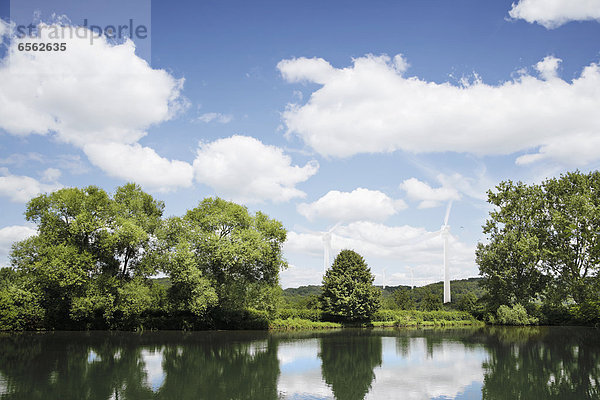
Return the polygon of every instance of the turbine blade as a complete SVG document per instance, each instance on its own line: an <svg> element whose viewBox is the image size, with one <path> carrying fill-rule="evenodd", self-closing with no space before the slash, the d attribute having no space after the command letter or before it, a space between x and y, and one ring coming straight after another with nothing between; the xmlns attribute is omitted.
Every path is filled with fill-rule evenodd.
<svg viewBox="0 0 600 400"><path fill-rule="evenodd" d="M334 231L341 223L342 222L337 222L333 227L329 229L327 233L330 233Z"/></svg>
<svg viewBox="0 0 600 400"><path fill-rule="evenodd" d="M452 205L452 200L451 200L448 205L447 207L445 216L444 221L444 226L448 225L448 222Z"/></svg>

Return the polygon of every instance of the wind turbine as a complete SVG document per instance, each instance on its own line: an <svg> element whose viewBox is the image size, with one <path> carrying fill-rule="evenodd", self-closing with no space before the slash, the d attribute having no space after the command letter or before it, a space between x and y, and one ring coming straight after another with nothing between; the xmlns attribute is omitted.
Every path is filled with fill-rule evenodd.
<svg viewBox="0 0 600 400"><path fill-rule="evenodd" d="M325 274L327 270L331 264L331 251L332 253L331 244L332 232L341 224L338 222L331 228L327 231L322 233L323 249L324 250L323 255L323 273Z"/></svg>
<svg viewBox="0 0 600 400"><path fill-rule="evenodd" d="M449 247L448 243L448 239L450 235L450 227L448 224L449 217L452 205L452 201L450 201L447 207L443 225L440 230L440 233L443 240L443 259L444 271L443 302L447 303L451 301L450 283L449 274L449 268L448 251Z"/></svg>

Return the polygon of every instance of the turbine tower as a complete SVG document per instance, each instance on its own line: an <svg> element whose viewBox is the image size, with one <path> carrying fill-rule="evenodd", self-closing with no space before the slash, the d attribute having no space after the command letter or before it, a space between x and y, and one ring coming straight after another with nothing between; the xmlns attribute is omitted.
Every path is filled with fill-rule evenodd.
<svg viewBox="0 0 600 400"><path fill-rule="evenodd" d="M450 227L448 224L449 217L452 205L452 201L450 201L447 208L445 216L444 223L441 228L440 232L443 240L443 257L444 275L444 279L443 302L447 303L451 301L450 283L449 274L449 270L448 249L449 251L448 239L450 235Z"/></svg>
<svg viewBox="0 0 600 400"><path fill-rule="evenodd" d="M331 232L329 231L324 233L323 233L322 237L323 243L323 251L324 249L323 256L323 273L325 274L330 264L331 242Z"/></svg>

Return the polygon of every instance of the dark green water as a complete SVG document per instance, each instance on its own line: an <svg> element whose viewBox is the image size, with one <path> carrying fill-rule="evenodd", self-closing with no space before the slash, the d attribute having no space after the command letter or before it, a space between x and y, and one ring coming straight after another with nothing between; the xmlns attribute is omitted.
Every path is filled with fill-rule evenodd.
<svg viewBox="0 0 600 400"><path fill-rule="evenodd" d="M0 334L0 399L56 400L79 399L179 399L419 399L600 399L600 331L592 328L556 327L508 328L487 327L479 329L417 330L342 330L288 334L261 332L151 332L142 334L117 332L60 332L41 334Z"/></svg>

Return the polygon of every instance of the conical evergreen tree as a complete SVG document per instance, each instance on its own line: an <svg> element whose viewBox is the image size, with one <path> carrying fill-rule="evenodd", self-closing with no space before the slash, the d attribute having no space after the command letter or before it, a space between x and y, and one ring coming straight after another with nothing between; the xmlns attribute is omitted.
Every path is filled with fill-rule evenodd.
<svg viewBox="0 0 600 400"><path fill-rule="evenodd" d="M326 273L323 279L323 292L321 296L322 308L327 318L338 321L368 321L379 308L381 293L379 289L373 286L374 277L362 256L351 250L342 250L336 258L332 266Z"/></svg>

